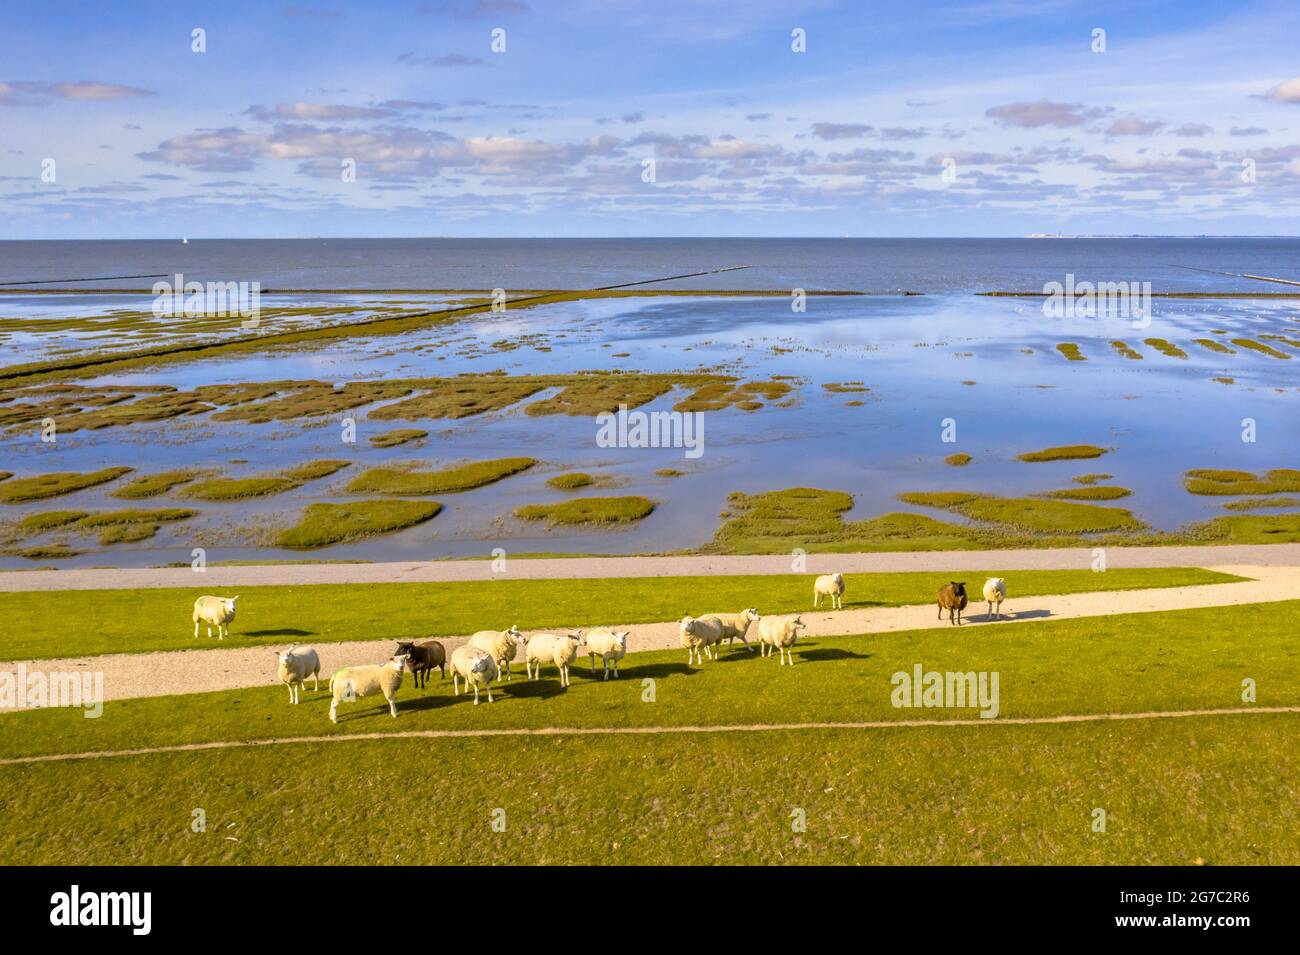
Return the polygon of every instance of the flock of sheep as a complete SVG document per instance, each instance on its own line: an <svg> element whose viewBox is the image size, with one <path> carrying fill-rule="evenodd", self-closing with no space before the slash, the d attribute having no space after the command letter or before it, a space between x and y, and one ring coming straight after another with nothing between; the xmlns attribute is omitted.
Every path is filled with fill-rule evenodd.
<svg viewBox="0 0 1300 955"><path fill-rule="evenodd" d="M605 680L619 677L618 663L627 653L629 633L601 628L564 634L539 633L527 638L514 626L504 631L479 631L449 655L440 641L400 642L393 657L383 664L350 666L337 670L330 678L330 720L336 723L338 703L381 694L389 704L391 716L397 717L396 695L408 667L417 688L426 687L428 674L436 668L444 680L450 665L454 695L459 696L463 679L467 695L471 689L477 706L481 687L492 703L492 682L512 679L511 664L522 649L528 680L539 679L543 664L557 667L562 687L570 685L569 669L582 653L589 656L593 675L597 656L602 659ZM804 625L799 614L761 617L754 607L738 612L685 617L679 622L680 645L688 651L688 663L702 663L705 656L715 660L722 642L734 643L737 638L754 653L746 634L756 622L758 649L764 658L776 649L781 665L794 665L792 650ZM291 704L296 704L307 677L313 678L313 691L319 691L319 654L311 647L291 648L278 655L278 679L288 687ZM209 638L215 626L220 640L227 636L236 614L236 598L202 596L195 603L192 617L197 639L200 623L207 625ZM939 618L947 609L951 623L958 624L968 601L964 582L948 582L938 591ZM829 598L833 609L842 609L845 579L838 573L816 577L814 584L814 609L823 597ZM1000 615L1007 588L1002 578L990 578L982 588L990 619Z"/></svg>

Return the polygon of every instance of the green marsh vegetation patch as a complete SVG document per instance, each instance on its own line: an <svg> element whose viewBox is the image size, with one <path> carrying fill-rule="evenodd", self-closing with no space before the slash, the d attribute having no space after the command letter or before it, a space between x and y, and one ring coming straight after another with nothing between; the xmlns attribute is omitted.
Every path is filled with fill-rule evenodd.
<svg viewBox="0 0 1300 955"><path fill-rule="evenodd" d="M489 485L532 468L539 462L531 457L512 457L464 463L433 471L417 470L415 464L372 468L355 477L347 486L347 492L355 494L380 494L398 496L421 496L438 493L455 493Z"/></svg>

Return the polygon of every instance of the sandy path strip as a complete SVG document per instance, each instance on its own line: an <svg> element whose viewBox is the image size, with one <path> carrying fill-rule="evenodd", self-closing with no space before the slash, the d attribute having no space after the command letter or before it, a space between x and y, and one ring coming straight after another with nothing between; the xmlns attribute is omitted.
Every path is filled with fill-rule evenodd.
<svg viewBox="0 0 1300 955"><path fill-rule="evenodd" d="M271 685L276 682L276 655L291 644L270 641L263 647L233 649L200 649L0 663L0 669L12 671L21 663L30 672L103 672L105 701L175 694L206 692ZM1209 569L1252 579L1241 582L1169 588L1016 598L1013 589L1003 608L1003 621L986 621L984 604L973 599L965 617L972 628L1012 623L1260 603L1300 599L1300 568L1227 565ZM806 636L836 636L940 628L964 633L937 616L937 606L927 605L802 612ZM321 659L323 680L341 666L384 661L395 651L395 640L313 644ZM629 645L632 651L671 649L680 647L677 621L647 624L618 625L613 629L630 631ZM466 637L439 638L450 651ZM702 614L742 608L690 608ZM518 658L512 668L522 678L523 663ZM188 632L187 617L181 629Z"/></svg>
<svg viewBox="0 0 1300 955"><path fill-rule="evenodd" d="M508 559L504 573L494 574L491 560L474 560L333 564L289 564L246 566L209 566L201 575L188 568L80 569L0 572L0 592L146 588L206 588L211 592L240 586L412 582L452 582L494 579L551 579L773 574L792 574L790 555L746 556L678 556ZM1078 548L902 553L808 554L806 573L949 572L972 570L1091 569L1094 549ZM1300 565L1300 544L1138 547L1105 549L1108 568L1201 567L1216 563L1265 566Z"/></svg>
<svg viewBox="0 0 1300 955"><path fill-rule="evenodd" d="M633 727L559 727L468 730L431 730L219 741L121 750L39 755L0 759L0 766L124 757L173 753L273 746L403 739L639 735L750 733L819 730L877 730L929 728L933 727L1018 726L1190 718L1201 717L1300 713L1300 706L1269 707L1065 715L1061 716L982 719L912 720L723 725L703 726L696 725Z"/></svg>

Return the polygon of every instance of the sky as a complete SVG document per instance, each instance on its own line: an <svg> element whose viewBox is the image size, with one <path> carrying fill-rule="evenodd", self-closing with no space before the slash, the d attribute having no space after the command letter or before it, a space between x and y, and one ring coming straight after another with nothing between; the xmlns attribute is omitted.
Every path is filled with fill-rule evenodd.
<svg viewBox="0 0 1300 955"><path fill-rule="evenodd" d="M378 236L1018 236L1035 233L1295 235L1300 226L1300 6L1295 0L1074 2L1070 0L879 0L775 3L768 0L413 0L169 3L44 1L0 6L0 239Z"/></svg>

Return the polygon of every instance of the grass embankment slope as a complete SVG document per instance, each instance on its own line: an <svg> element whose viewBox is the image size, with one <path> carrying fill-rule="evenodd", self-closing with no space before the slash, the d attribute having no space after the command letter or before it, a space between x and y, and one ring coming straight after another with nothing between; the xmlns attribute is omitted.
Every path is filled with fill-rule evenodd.
<svg viewBox="0 0 1300 955"><path fill-rule="evenodd" d="M223 647L259 646L288 640L328 642L462 635L482 629L503 629L515 624L527 630L607 624L649 623L680 619L686 613L730 612L754 605L766 614L811 610L811 579L806 575L732 575L722 576L563 580L490 580L466 582L239 587L239 614ZM0 658L9 660L218 647L218 641L193 640L190 618L193 601L212 589L199 583L194 588L0 593L0 618L11 623L0 637ZM1007 577L1017 597L1230 582L1240 578L1196 568L1112 569L1103 574L1072 570L962 572L960 579L980 582L986 575ZM846 574L846 609L930 603L948 575L931 573Z"/></svg>
<svg viewBox="0 0 1300 955"><path fill-rule="evenodd" d="M1300 857L1300 755L1294 744L1300 715L1278 714L1083 723L669 734L345 741L0 766L0 782L25 794L0 823L0 861L39 863L327 863L339 861L406 863L760 862L1170 864L1294 864ZM973 718L973 709L896 709L890 704L892 673L913 669L999 672L1002 718L1241 707L1241 680L1256 680L1260 706L1300 706L1300 638L1290 623L1300 602L976 628L811 640L796 646L794 669L733 649L701 667L687 668L679 651L628 656L620 681L603 682L580 667L569 690L561 689L551 667L540 682L510 682L494 704L475 707L435 679L425 692L404 685L396 721L369 700L342 706L340 726L329 724L324 689L291 707L282 687L108 703L96 721L68 709L0 716L22 731L0 736L0 757L94 751L209 741L425 730L562 727L650 727ZM383 838L356 840L356 829L378 807L393 819L438 818L438 826L389 826ZM193 806L208 814L208 832L190 831ZM1107 810L1107 833L1091 832L1093 808ZM491 812L506 810L506 832L491 833ZM795 807L807 813L807 832L790 830ZM654 680L654 701L645 701L645 679Z"/></svg>

